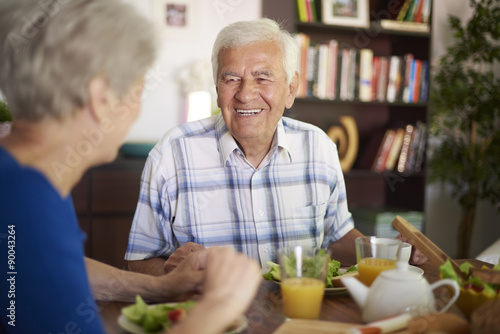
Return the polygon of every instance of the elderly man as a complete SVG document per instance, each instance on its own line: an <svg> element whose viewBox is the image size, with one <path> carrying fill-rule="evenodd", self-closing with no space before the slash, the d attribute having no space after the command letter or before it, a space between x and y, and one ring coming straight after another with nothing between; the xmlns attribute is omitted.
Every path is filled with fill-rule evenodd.
<svg viewBox="0 0 500 334"><path fill-rule="evenodd" d="M180 247L179 252L185 253L203 246L230 245L256 259L265 267L267 261L277 261L277 251L280 246L300 244L331 248L334 258L350 263L355 261L354 238L361 235L355 228L348 210L344 180L335 145L323 131L316 127L283 116L284 110L293 105L298 85L298 74L296 70L298 48L293 37L270 19L261 19L253 21L238 22L224 28L218 35L213 48L212 63L221 114L199 121L180 125L168 132L149 154L143 173L140 197L130 235L126 257L130 269L159 275L163 273L165 260Z"/></svg>
<svg viewBox="0 0 500 334"><path fill-rule="evenodd" d="M180 125L168 132L149 154L143 173L140 197L129 239L129 245L126 256L131 270L160 275L176 266L187 253L205 246L230 245L256 259L265 267L268 261L277 262L278 247L300 244L331 249L333 257L344 264L355 263L354 239L362 234L355 229L347 204L345 185L336 146L324 132L315 126L284 117L284 110L293 105L298 86L298 75L296 71L298 47L292 36L271 19L260 19L254 21L238 22L224 28L218 35L213 48L212 57L213 72L221 114L199 121Z"/></svg>

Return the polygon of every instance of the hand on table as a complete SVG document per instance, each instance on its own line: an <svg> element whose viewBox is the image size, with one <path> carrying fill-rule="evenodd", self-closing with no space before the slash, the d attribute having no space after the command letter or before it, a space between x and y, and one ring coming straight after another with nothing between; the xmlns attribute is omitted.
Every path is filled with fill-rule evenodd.
<svg viewBox="0 0 500 334"><path fill-rule="evenodd" d="M254 260L244 254L236 252L233 248L227 247L216 247L208 250L203 287L203 299L225 309L224 313L228 318L233 319L244 312L248 307L253 299L262 280L262 277L259 264Z"/></svg>
<svg viewBox="0 0 500 334"><path fill-rule="evenodd" d="M413 246L412 247L412 253L410 259L410 264L417 265L423 264L424 263L428 261L428 259L420 250ZM407 238L406 238L401 234L400 234L395 238L401 240L404 242L410 243Z"/></svg>
<svg viewBox="0 0 500 334"><path fill-rule="evenodd" d="M187 256L191 253L205 249L205 247L199 244L191 242L189 242L177 249L166 261L164 265L164 273L166 274L170 272L175 268L179 266Z"/></svg>

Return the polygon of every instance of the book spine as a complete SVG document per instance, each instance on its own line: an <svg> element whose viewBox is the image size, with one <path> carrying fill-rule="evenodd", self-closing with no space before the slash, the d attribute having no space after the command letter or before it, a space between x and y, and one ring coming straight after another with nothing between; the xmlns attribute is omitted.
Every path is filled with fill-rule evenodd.
<svg viewBox="0 0 500 334"><path fill-rule="evenodd" d="M397 166L397 171L401 173L407 172L406 171L406 163L408 156L410 148L410 145L414 129L414 127L412 124L408 124L405 128L405 135L404 133L403 143Z"/></svg>
<svg viewBox="0 0 500 334"><path fill-rule="evenodd" d="M360 75L359 86L359 99L362 101L367 102L372 100L372 88L373 66L373 51L370 49L362 49L360 52L360 71L359 77Z"/></svg>
<svg viewBox="0 0 500 334"><path fill-rule="evenodd" d="M384 138L380 147L373 165L372 170L376 172L382 172L385 170L385 166L388 154L393 141L395 136L395 131L392 129L388 129L385 133Z"/></svg>
<svg viewBox="0 0 500 334"><path fill-rule="evenodd" d="M421 70L422 64L421 60L415 60L415 75L413 88L412 95L413 93L412 102L415 103L419 102L419 96L421 81Z"/></svg>
<svg viewBox="0 0 500 334"><path fill-rule="evenodd" d="M398 128L395 132L394 138L389 149L389 152L386 161L385 166L385 170L393 170L396 166L396 162L401 150L404 138L405 130L402 128Z"/></svg>
<svg viewBox="0 0 500 334"><path fill-rule="evenodd" d="M297 0L297 7L298 17L300 22L308 22L307 12L306 5L306 0Z"/></svg>
<svg viewBox="0 0 500 334"><path fill-rule="evenodd" d="M337 87L338 65L338 41L332 39L329 43L329 57L330 61L329 72L329 81L328 98L332 100L336 98Z"/></svg>
<svg viewBox="0 0 500 334"><path fill-rule="evenodd" d="M407 13L411 3L414 0L405 0L405 1L401 9L400 10L396 19L398 21L403 21Z"/></svg>
<svg viewBox="0 0 500 334"><path fill-rule="evenodd" d="M377 89L378 94L377 95L377 100L381 102L383 102L387 100L386 94L388 85L389 60L387 57L381 57L380 60L381 65L380 66L380 70L379 81L377 84L378 88Z"/></svg>
<svg viewBox="0 0 500 334"><path fill-rule="evenodd" d="M387 101L390 102L395 102L396 100L396 87L397 73L399 70L399 66L400 58L397 56L391 56L390 61L389 75L389 79L387 89Z"/></svg>

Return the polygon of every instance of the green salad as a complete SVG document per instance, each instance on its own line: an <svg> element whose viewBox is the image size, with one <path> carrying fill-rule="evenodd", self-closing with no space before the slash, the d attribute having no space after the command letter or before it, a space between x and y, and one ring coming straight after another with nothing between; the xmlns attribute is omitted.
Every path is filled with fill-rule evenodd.
<svg viewBox="0 0 500 334"><path fill-rule="evenodd" d="M483 294L489 297L494 297L500 293L500 284L496 284L484 283L480 277L471 277L469 272L471 267L473 267L472 263L466 262L462 263L459 267L461 272L463 272L467 278L469 279L465 280L458 276L456 272L455 272L451 263L448 259L444 264L440 266L440 273L443 278L447 278L455 280L461 288L466 289L470 289ZM500 270L500 259L499 263L492 268L492 270Z"/></svg>
<svg viewBox="0 0 500 334"><path fill-rule="evenodd" d="M148 306L141 297L137 295L135 304L123 308L122 313L129 321L140 326L148 333L155 333L155 332L168 330L173 324L181 320L184 315L192 308L196 305L196 301L189 301L173 304L160 304L153 306Z"/></svg>
<svg viewBox="0 0 500 334"><path fill-rule="evenodd" d="M308 258L304 260L303 266L306 267L305 271L311 274L317 274L323 269L323 262L318 259L325 256L325 250L320 250L316 256L316 258ZM340 262L333 259L329 259L326 277L326 288L334 287L331 279L340 275L339 270L341 266ZM280 265L273 262L268 261L269 271L263 275L265 280L281 281L281 276ZM285 261L285 270L288 275L295 276L296 272L296 260L293 254ZM342 274L350 272L357 272L357 267L351 266ZM315 276L317 275L310 275Z"/></svg>

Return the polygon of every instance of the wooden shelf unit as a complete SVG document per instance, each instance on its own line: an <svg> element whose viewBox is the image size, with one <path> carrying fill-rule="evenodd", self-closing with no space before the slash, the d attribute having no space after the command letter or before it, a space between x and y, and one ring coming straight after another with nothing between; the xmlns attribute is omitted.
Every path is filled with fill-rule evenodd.
<svg viewBox="0 0 500 334"><path fill-rule="evenodd" d="M352 170L345 173L348 200L350 207L376 208L395 207L410 210L424 211L425 181L425 160L422 171L408 175L401 174L394 171L389 171L379 174L360 168L360 158L377 132L396 126L402 126L419 121L427 123L428 102L412 103L363 102L357 101L324 100L316 98L297 98L293 107L285 112L286 116L314 124L326 131L333 125L338 125L340 116L347 115L355 117L359 134L359 153ZM366 48L373 49L374 55L388 57L394 55L402 56L411 52L416 59L429 61L431 54L431 33L386 30L381 28L377 20L384 17L390 0L370 0L370 27L365 29L354 27L299 22L296 10L296 1L284 0L262 1L262 16L274 19L292 33L304 32L311 37L311 41L320 42L336 39L339 43L339 47L349 47L359 49ZM316 0L319 7L322 0Z"/></svg>

